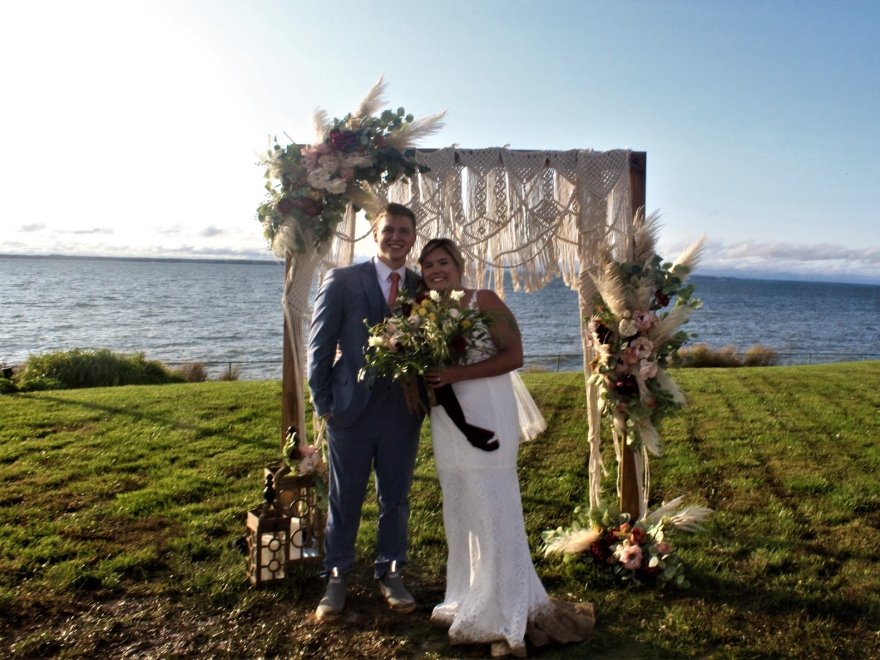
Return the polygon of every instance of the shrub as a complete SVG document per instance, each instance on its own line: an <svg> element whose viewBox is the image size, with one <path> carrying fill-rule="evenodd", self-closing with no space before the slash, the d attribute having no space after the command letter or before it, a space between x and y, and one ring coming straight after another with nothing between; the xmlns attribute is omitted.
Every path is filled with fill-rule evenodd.
<svg viewBox="0 0 880 660"><path fill-rule="evenodd" d="M74 349L68 351L54 352L36 356L31 355L14 375L13 380L20 390L54 388L53 383L62 388L79 388L139 384L159 384L184 381L183 377L172 372L160 362L146 360L143 352L130 355L115 353L107 349L90 350Z"/></svg>
<svg viewBox="0 0 880 660"><path fill-rule="evenodd" d="M0 377L0 394L15 392L17 388L10 378Z"/></svg>
<svg viewBox="0 0 880 660"><path fill-rule="evenodd" d="M696 345L685 347L679 350L680 366L689 368L696 367L733 367L740 366L741 362L738 354L735 348L730 346L723 347L719 349L714 349L705 344L696 344Z"/></svg>
<svg viewBox="0 0 880 660"><path fill-rule="evenodd" d="M698 344L680 349L676 366L691 368L712 367L768 366L772 366L778 363L778 354L771 348L759 345L752 346L745 352L745 357L741 357L737 349L731 346L726 346L718 349L714 349L705 344Z"/></svg>
<svg viewBox="0 0 880 660"><path fill-rule="evenodd" d="M193 362L184 364L178 369L173 372L178 374L187 382L203 382L207 380L208 374L202 362Z"/></svg>
<svg viewBox="0 0 880 660"><path fill-rule="evenodd" d="M772 366L777 365L779 361L779 357L776 351L772 348L759 345L755 345L747 349L743 361L743 366Z"/></svg>
<svg viewBox="0 0 880 660"><path fill-rule="evenodd" d="M219 381L236 381L239 379L241 371L240 367L234 366L230 363L229 367L226 370L222 371L218 378Z"/></svg>

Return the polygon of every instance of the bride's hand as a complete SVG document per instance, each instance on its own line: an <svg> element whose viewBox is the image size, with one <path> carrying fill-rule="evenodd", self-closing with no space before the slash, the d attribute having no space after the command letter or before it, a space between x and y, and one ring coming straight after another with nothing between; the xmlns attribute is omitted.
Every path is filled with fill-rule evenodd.
<svg viewBox="0 0 880 660"><path fill-rule="evenodd" d="M425 381L430 387L435 388L441 387L445 385L449 385L462 380L461 367L454 365L442 370L430 370L425 372Z"/></svg>

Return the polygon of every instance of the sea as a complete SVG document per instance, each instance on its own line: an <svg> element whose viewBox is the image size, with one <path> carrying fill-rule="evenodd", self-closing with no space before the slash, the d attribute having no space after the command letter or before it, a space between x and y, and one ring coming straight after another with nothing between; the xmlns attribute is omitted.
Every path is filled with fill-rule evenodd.
<svg viewBox="0 0 880 660"><path fill-rule="evenodd" d="M211 378L231 374L246 380L281 379L283 321L281 303L284 265L274 262L117 259L113 258L0 256L0 366L16 366L30 355L72 349L107 349L122 353L141 353L174 367L189 362L202 362ZM880 286L873 285L692 276L702 307L694 312L684 329L696 336L690 343L702 343L714 348L732 347L741 352L756 344L775 350L782 365L880 359ZM517 319L523 336L526 369L572 372L583 368L577 294L558 280L536 293L507 291L505 299Z"/></svg>

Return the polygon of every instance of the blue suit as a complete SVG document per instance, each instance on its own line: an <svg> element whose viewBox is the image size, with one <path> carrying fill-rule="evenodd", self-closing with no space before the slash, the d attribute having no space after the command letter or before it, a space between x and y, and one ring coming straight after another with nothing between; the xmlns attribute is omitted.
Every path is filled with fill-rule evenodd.
<svg viewBox="0 0 880 660"><path fill-rule="evenodd" d="M352 569L355 557L355 545L362 507L371 471L375 469L379 511L377 554L375 565L376 577L383 577L391 561L404 565L408 546L409 495L423 416L408 410L400 385L379 377L371 387L357 380L358 372L364 364L364 350L367 344L368 328L384 319L390 311L382 293L373 261L350 266L331 270L326 275L316 297L309 336L308 355L308 379L315 411L321 416L328 415L328 440L330 477L329 512L325 537L324 567L326 572L335 567L344 574ZM402 286L412 297L420 280L416 273L408 269Z"/></svg>

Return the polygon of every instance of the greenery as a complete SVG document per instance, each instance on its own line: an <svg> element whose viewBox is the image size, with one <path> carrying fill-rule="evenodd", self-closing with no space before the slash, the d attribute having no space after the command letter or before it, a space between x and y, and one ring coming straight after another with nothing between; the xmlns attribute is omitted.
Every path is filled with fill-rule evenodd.
<svg viewBox="0 0 880 660"><path fill-rule="evenodd" d="M244 531L245 512L259 501L263 465L278 458L281 383L242 381L14 393L0 398L0 646L11 657L374 657L485 657L486 647L449 647L444 631L427 623L431 608L443 598L445 552L440 494L425 426L412 497L410 586L420 602L415 615L396 615L386 609L370 575L377 511L372 492L358 539L358 561L343 622L319 626L311 615L324 589L313 567L297 568L285 586L258 590L245 583L244 560L233 544ZM681 535L677 544L691 587L682 590L626 589L582 563L543 559L538 553L542 530L569 522L572 504L587 499L587 458L584 384L581 374L524 374L550 425L545 434L521 448L520 469L526 525L539 573L551 595L593 601L597 614L597 628L589 642L535 653L537 657L582 658L876 657L880 652L877 624L880 619L880 484L880 362L796 367L680 370L674 374L691 404L664 418L665 453L652 467L652 505L682 495L714 509L705 534ZM610 442L605 442L606 464L613 464Z"/></svg>
<svg viewBox="0 0 880 660"><path fill-rule="evenodd" d="M146 359L143 353L122 354L103 349L91 350L74 349L66 351L52 352L39 355L30 355L23 365L12 376L11 381L17 389L24 391L71 388L79 388L142 384L159 384L185 381L184 373L171 371L160 362ZM4 391L0 384L0 392Z"/></svg>

